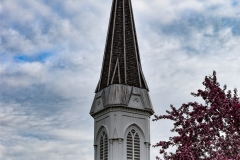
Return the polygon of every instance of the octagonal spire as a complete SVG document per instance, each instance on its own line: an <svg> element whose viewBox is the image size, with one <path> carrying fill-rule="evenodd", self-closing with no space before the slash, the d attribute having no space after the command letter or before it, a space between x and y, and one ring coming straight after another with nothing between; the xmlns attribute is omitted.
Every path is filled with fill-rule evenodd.
<svg viewBox="0 0 240 160"><path fill-rule="evenodd" d="M140 88L148 89L146 81L143 74L140 59L137 38L132 9L131 0L113 0L108 30L102 67L100 78L95 93L107 87L112 84L123 84Z"/></svg>

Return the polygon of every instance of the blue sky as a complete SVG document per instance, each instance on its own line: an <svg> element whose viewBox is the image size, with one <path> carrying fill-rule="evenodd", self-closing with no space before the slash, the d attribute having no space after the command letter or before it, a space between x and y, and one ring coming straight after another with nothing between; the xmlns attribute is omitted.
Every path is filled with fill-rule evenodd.
<svg viewBox="0 0 240 160"><path fill-rule="evenodd" d="M69 0L65 1L57 0L0 0L0 131L0 160L18 160L22 159L41 160L58 160L75 159L88 160L93 159L93 119L89 114L95 88L99 79L112 0ZM240 0L234 0L153 0L132 0L141 59L144 74L150 89L150 94L156 114L164 114L171 104L177 107L184 103L191 101L203 102L195 98L189 94L203 87L202 83L206 75L212 74L213 70L216 70L218 79L221 85L227 84L229 89L240 88ZM151 140L153 145L160 140L167 140L172 133L168 130L172 129L171 122L165 121L161 122L151 122ZM158 154L158 148L151 148L151 160Z"/></svg>

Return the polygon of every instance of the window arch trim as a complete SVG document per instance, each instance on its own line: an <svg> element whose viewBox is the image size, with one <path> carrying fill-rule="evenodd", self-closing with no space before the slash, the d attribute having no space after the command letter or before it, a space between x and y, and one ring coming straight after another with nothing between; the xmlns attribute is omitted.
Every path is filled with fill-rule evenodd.
<svg viewBox="0 0 240 160"><path fill-rule="evenodd" d="M134 159L139 160L143 160L141 159L145 157L141 157L145 155L141 153L144 149L145 136L141 128L135 124L131 124L133 125L129 125L125 131L124 136L125 141L124 144L124 149L125 147L124 152L125 158L123 159L127 160L130 159L133 160ZM133 156L134 157L129 156L128 158L128 154L127 156L129 150L127 149L127 145L129 145L127 139L128 136L132 129L133 130L137 133L135 135L137 134L139 138L139 147L140 147L138 151L139 151L139 155L137 152L134 156L134 150L132 150ZM132 145L134 145L134 140L133 143ZM131 150L129 153L130 154Z"/></svg>
<svg viewBox="0 0 240 160"><path fill-rule="evenodd" d="M135 129L139 134L140 138L143 142L146 142L146 138L144 133L142 129L136 124L134 123L135 124L130 124L130 125L126 127L124 134L124 137L126 137L128 133L131 129Z"/></svg>
<svg viewBox="0 0 240 160"><path fill-rule="evenodd" d="M107 127L104 125L102 125L98 130L96 134L95 141L96 143L100 138L100 136L104 129L106 131L107 135L109 135L109 131Z"/></svg>
<svg viewBox="0 0 240 160"><path fill-rule="evenodd" d="M106 128L103 126L102 125L98 131L96 138L97 146L98 144L97 151L98 156L96 157L100 158L96 160L108 160L109 152L109 135Z"/></svg>

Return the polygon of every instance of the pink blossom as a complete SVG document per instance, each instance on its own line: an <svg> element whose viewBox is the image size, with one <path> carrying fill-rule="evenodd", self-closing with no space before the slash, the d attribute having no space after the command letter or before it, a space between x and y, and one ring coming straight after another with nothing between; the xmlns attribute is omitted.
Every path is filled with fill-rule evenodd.
<svg viewBox="0 0 240 160"><path fill-rule="evenodd" d="M179 108L177 109L171 105L171 111L167 111L167 115L163 115L159 116L155 115L155 119L153 121L164 119L168 119L174 121L174 127L172 131L176 132L180 135L174 137L170 137L168 141L161 141L152 147L160 147L160 154L163 154L164 160L197 160L201 159L208 160L240 160L240 103L236 88L232 95L231 91L226 91L227 87L226 84L221 90L220 85L217 81L216 72L214 71L212 76L206 76L203 85L205 86L205 90L200 89L195 93L190 93L195 97L201 97L205 100L205 104L200 104L196 102L191 102L184 104ZM177 146L175 153L170 153L166 150L171 146ZM155 158L159 160L161 158L157 157Z"/></svg>

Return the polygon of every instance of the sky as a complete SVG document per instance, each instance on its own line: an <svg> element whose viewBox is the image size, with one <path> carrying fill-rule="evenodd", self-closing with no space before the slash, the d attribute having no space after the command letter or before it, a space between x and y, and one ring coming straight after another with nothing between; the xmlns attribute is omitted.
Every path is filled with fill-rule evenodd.
<svg viewBox="0 0 240 160"><path fill-rule="evenodd" d="M94 92L100 75L112 0L5 0L0 0L0 160L70 160L74 159L87 160L93 160L93 130L94 122L89 113L94 96ZM170 109L170 103L179 108L183 103L194 101L204 103L201 99L193 97L189 94L205 87L201 84L205 77L211 75L214 69L217 73L217 78L222 87L225 83L231 91L235 88L240 89L240 0L132 0L133 9L143 72L150 89L150 95L156 115L165 115L165 111ZM168 140L169 136L175 135L169 131L173 128L171 121L164 121L151 122L151 141L152 145L161 140ZM159 155L159 148L151 148L151 160Z"/></svg>

